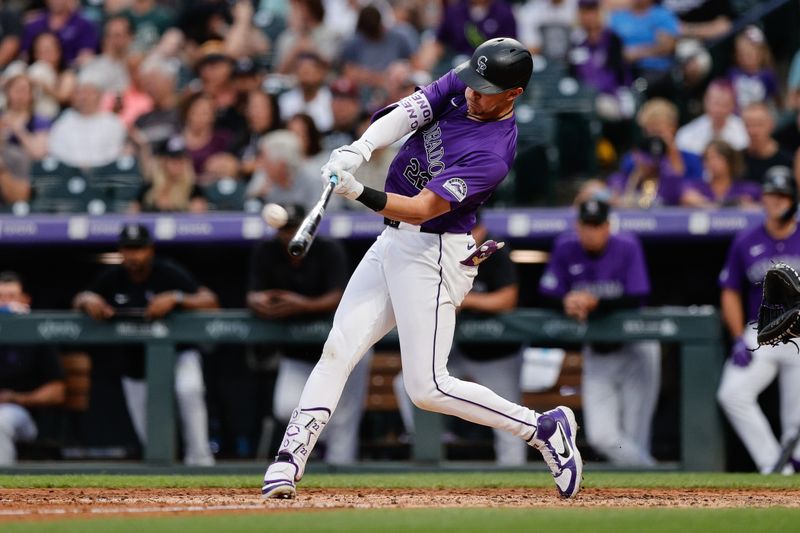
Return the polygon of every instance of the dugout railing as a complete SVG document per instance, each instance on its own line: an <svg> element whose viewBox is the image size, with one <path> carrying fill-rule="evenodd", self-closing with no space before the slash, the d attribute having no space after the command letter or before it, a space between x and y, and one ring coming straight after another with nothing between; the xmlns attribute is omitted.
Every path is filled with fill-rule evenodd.
<svg viewBox="0 0 800 533"><path fill-rule="evenodd" d="M514 342L542 345L575 344L585 342L620 342L650 339L679 345L680 369L680 448L682 469L693 471L724 470L725 451L721 417L715 396L723 361L720 320L715 308L704 306L685 308L657 308L613 313L587 323L578 323L554 311L525 309L490 318L458 320L456 335L460 341ZM82 346L142 343L145 347L148 395L147 411L148 441L144 451L144 460L151 465L172 465L176 457L176 429L173 393L175 345L186 343L226 343L255 344L276 341L298 344L323 341L328 334L329 322L273 322L261 320L242 310L225 310L213 312L178 312L163 320L148 322L126 319L98 322L73 312L35 312L28 315L0 315L0 344L51 344L61 346ZM416 435L412 455L416 462L434 463L442 461L441 415L417 411ZM396 344L396 335L393 331L383 340L382 344Z"/></svg>

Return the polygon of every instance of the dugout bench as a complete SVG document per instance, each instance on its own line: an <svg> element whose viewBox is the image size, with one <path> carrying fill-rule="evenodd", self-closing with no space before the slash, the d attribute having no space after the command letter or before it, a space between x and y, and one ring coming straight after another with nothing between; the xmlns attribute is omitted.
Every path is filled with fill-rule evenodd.
<svg viewBox="0 0 800 533"><path fill-rule="evenodd" d="M723 362L721 325L715 308L704 306L687 308L658 308L620 312L583 324L573 321L554 311L523 308L512 313L484 319L462 319L458 321L456 335L459 340L518 342L544 346L590 342L614 342L650 339L680 345L681 370L680 419L682 469L692 471L720 471L724 469L725 457L722 423L715 396ZM266 343L279 339L283 343L321 342L326 338L330 325L327 321L299 322L263 321L243 310L223 310L214 312L176 313L163 320L148 322L126 319L97 322L75 312L36 312L29 315L0 315L0 342L7 344L32 344L47 343L62 346L79 346L141 343L145 345L148 394L147 443L144 455L146 463L170 465L175 461L176 443L175 409L173 399L175 345L183 343L236 343L247 344ZM416 433L413 456L416 462L436 463L444 458L440 439L442 415L416 410ZM396 332L392 332L380 344L397 346Z"/></svg>

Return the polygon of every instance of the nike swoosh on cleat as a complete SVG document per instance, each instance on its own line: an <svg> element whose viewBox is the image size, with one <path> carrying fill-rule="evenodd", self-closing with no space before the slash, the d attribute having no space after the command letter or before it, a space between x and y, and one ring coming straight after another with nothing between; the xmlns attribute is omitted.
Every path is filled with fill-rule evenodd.
<svg viewBox="0 0 800 533"><path fill-rule="evenodd" d="M467 245L467 249L470 250L476 246L476 244L474 243Z"/></svg>
<svg viewBox="0 0 800 533"><path fill-rule="evenodd" d="M564 453L557 451L558 455L565 460L569 460L572 456L572 451L569 445L560 421L557 425L564 449Z"/></svg>

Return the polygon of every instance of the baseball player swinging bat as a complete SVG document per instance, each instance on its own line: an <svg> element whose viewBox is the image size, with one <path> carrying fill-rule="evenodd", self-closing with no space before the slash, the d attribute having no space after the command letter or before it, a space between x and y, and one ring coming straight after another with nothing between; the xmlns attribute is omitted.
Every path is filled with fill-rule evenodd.
<svg viewBox="0 0 800 533"><path fill-rule="evenodd" d="M302 222L288 246L288 250L291 255L295 257L303 257L308 251L316 235L327 205L334 189L338 182L338 178L334 175L331 175L330 180L323 191L320 199L315 205Z"/></svg>

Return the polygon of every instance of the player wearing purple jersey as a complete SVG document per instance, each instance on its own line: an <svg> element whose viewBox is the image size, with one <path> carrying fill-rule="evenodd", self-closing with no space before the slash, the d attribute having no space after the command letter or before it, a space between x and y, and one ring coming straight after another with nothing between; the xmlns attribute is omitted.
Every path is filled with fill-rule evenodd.
<svg viewBox="0 0 800 533"><path fill-rule="evenodd" d="M456 379L447 372L447 359L452 344L457 308L471 288L479 263L502 245L489 241L478 247L469 232L475 223L475 213L506 175L514 159L517 132L514 117L514 100L521 95L532 74L531 54L515 39L498 38L479 45L471 59L435 82L381 111L359 141L334 151L322 172L324 180L334 174L339 180L334 192L358 201L384 216L387 228L367 252L347 285L320 359L307 382L274 461L266 471L262 492L265 497L294 498L296 482L302 477L309 454L336 405L349 374L366 350L396 326L399 336L405 388L414 404L421 408L452 415L512 433L538 449L549 466L562 496L571 497L579 492L583 465L575 441L577 426L572 411L562 406L541 414L504 399L483 386ZM412 132L390 167L384 192L359 184L352 174L377 149L390 144Z"/></svg>
<svg viewBox="0 0 800 533"><path fill-rule="evenodd" d="M641 307L650 291L647 271L641 246L635 236L622 234L612 235L608 218L610 208L608 203L597 199L590 199L580 204L576 232L567 232L556 241L546 270L540 281L540 293L556 300L567 315L582 321L599 313L617 309ZM583 346L582 392L587 439L594 449L616 465L635 466L652 466L655 462L650 453L651 424L660 385L660 348L657 342L641 341L628 343L599 343Z"/></svg>
<svg viewBox="0 0 800 533"><path fill-rule="evenodd" d="M734 339L731 355L724 368L718 393L718 399L732 425L743 442L760 472L771 473L781 454L781 447L757 401L762 391L778 376L780 388L780 415L784 438L791 436L800 426L800 360L793 345L764 346L758 347L756 324L762 292L762 282L767 271L776 263L785 263L796 269L800 268L800 234L797 230L797 186L790 168L781 166L769 169L764 178L762 201L765 218L764 223L739 233L733 242L720 277L722 314L725 324ZM795 448L791 462L786 467L787 471L800 471L800 448Z"/></svg>

